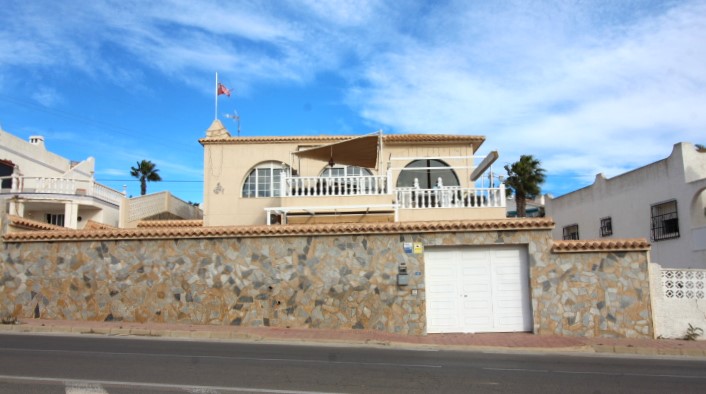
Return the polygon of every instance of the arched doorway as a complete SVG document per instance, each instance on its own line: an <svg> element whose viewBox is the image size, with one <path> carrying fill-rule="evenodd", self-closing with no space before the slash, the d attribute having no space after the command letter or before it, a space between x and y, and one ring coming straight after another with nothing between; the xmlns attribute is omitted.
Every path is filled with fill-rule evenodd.
<svg viewBox="0 0 706 394"><path fill-rule="evenodd" d="M397 180L396 188L407 187L411 187L415 186L415 179L418 180L420 189L431 189L435 187L440 177L444 186L460 186L458 177L448 164L441 160L437 159L419 159L411 162L402 170Z"/></svg>

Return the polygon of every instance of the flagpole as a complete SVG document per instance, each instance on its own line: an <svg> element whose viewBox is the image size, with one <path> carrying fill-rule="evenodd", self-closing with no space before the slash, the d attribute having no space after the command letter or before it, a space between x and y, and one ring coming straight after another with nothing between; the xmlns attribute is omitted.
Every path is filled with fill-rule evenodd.
<svg viewBox="0 0 706 394"><path fill-rule="evenodd" d="M217 120L218 97L218 74L216 71L215 76L215 87L214 92L215 96L214 101L215 103L214 120Z"/></svg>

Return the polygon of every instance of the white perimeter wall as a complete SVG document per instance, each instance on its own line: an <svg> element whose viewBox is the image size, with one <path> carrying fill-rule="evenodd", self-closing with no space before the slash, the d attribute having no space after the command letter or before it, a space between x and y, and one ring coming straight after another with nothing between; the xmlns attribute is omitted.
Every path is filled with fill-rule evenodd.
<svg viewBox="0 0 706 394"><path fill-rule="evenodd" d="M690 324L695 327L699 327L706 332L706 298L698 298L698 292L706 293L706 270L663 270L659 264L651 263L649 266L654 328L655 337L672 338L678 339L684 337ZM706 336L702 336L697 340L705 340ZM689 298L687 291L691 291L691 298ZM704 287L699 288L698 282ZM681 297L677 292L681 291ZM672 293L667 294L668 290Z"/></svg>

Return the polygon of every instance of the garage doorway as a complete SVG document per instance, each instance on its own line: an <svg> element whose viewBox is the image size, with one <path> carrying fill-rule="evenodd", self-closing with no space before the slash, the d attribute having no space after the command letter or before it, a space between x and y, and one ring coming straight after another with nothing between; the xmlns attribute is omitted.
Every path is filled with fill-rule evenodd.
<svg viewBox="0 0 706 394"><path fill-rule="evenodd" d="M515 332L532 331L532 318L529 285L528 260L526 247L518 245L500 246L429 248L425 250L425 277L427 328L427 333L443 333L458 332L467 333L490 332Z"/></svg>

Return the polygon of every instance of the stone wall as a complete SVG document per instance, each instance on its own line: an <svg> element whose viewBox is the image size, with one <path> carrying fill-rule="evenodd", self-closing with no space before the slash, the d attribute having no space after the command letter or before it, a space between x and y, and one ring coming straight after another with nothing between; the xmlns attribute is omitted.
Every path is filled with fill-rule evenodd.
<svg viewBox="0 0 706 394"><path fill-rule="evenodd" d="M552 253L545 259L539 259L534 262L531 273L532 298L536 332L568 336L621 337L637 338L641 337L652 338L653 332L647 252L581 252L579 253Z"/></svg>
<svg viewBox="0 0 706 394"><path fill-rule="evenodd" d="M420 242L426 246L521 244L528 249L535 333L580 336L606 336L650 337L652 333L645 251L613 253L607 252L553 253L549 229L508 231L408 232L378 234L288 235L255 237L105 240L81 241L71 240L20 242L7 239L0 253L0 314L57 319L175 322L203 324L356 329L371 329L399 333L424 334L426 329L423 254L407 253L403 247L403 242ZM410 275L410 286L396 286L398 267L404 263Z"/></svg>

